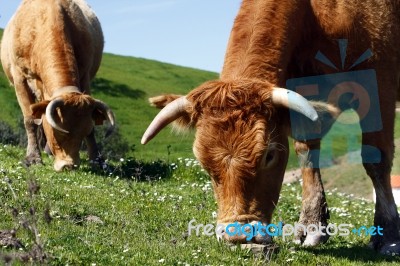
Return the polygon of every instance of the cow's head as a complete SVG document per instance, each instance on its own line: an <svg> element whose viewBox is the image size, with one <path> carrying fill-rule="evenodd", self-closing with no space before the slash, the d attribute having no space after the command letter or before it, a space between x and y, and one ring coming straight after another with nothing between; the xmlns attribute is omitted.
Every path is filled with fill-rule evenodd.
<svg viewBox="0 0 400 266"><path fill-rule="evenodd" d="M114 127L115 121L114 116L110 108L102 102L82 93L67 93L57 97L50 101L44 101L31 105L32 115L36 118L35 123L42 124L47 139L47 143L55 159L54 168L57 172L66 169L71 169L79 166L80 162L79 153L83 139L93 132L94 124L100 124L107 119L110 123L109 134Z"/></svg>
<svg viewBox="0 0 400 266"><path fill-rule="evenodd" d="M169 95L152 98L150 102L158 107L163 108L150 125L142 137L142 144L146 143L168 124L174 121L176 126L192 127L196 129L193 151L198 160L211 177L214 190L218 205L218 224L227 224L235 222L244 223L261 222L266 224L271 222L272 213L278 200L284 173L288 158L288 137L290 129L288 123L288 108L301 113L311 121L317 121L318 114L307 100L294 92L279 88L274 88L270 83L244 80L236 80L227 82L217 81L207 82L192 91L186 96ZM227 240L244 243L246 235L241 237L231 237ZM259 243L265 242L266 238L259 236L252 240Z"/></svg>

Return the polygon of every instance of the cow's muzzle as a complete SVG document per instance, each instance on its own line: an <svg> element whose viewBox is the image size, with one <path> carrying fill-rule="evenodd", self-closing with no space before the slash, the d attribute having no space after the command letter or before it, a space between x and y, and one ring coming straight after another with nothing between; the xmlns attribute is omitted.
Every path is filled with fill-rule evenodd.
<svg viewBox="0 0 400 266"><path fill-rule="evenodd" d="M65 170L73 170L78 168L80 163L79 160L75 162L74 162L71 160L56 160L54 164L54 169L58 172Z"/></svg>
<svg viewBox="0 0 400 266"><path fill-rule="evenodd" d="M245 244L249 243L264 244L268 244L272 243L272 236L275 232L267 231L272 229L268 227L266 223L257 222L253 221L249 223L231 222L233 223L223 223L223 227L224 229L221 234L220 238L230 243L240 243Z"/></svg>

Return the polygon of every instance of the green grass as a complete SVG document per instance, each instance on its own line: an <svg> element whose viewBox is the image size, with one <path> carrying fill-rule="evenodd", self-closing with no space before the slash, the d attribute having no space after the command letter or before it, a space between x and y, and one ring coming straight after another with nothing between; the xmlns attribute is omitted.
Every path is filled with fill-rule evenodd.
<svg viewBox="0 0 400 266"><path fill-rule="evenodd" d="M265 265L266 258L256 256L245 250L232 251L224 244L218 243L215 237L187 235L187 228L189 220L196 219L196 223L215 223L214 213L217 208L209 178L193 159L183 159L170 163L168 175L153 177L147 181L140 181L137 175L129 176L121 175L125 162L115 163L114 173L98 175L90 171L84 163L81 169L72 172L54 173L50 159L45 159L45 166L36 166L26 169L20 165L19 160L23 155L23 150L8 146L0 146L0 211L3 217L0 221L0 229L12 229L24 214L29 217L29 207L35 205L38 219L38 229L45 252L51 256L50 265L183 265ZM347 237L332 237L327 244L316 248L303 248L277 238L276 241L280 248L279 252L273 253L270 265L364 265L394 265L400 262L399 258L382 256L366 248L368 237L351 235ZM357 227L363 225L369 226L373 224L373 205L367 201L355 199L339 192L327 191L328 203L331 208L331 223L350 223ZM283 187L280 201L275 212L273 222L283 221L292 224L297 221L300 209L301 189L297 182ZM28 251L34 243L27 230L19 229L17 235ZM27 182L31 179L36 180L40 186L40 192L31 199L27 194ZM42 211L49 205L52 220L48 225L42 217ZM0 254L9 254L14 249L2 247ZM17 219L12 216L12 208L17 208L19 213ZM145 164L138 168L149 168L153 167ZM7 178L12 180L11 184L7 183Z"/></svg>

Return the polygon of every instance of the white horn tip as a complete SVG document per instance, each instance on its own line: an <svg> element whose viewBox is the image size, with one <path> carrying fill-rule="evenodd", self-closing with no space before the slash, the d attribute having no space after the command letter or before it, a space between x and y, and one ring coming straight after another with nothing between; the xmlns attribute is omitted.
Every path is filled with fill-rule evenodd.
<svg viewBox="0 0 400 266"><path fill-rule="evenodd" d="M146 133L142 136L141 143L143 145L147 144L150 140L150 139L147 135Z"/></svg>
<svg viewBox="0 0 400 266"><path fill-rule="evenodd" d="M288 108L302 114L314 122L318 120L318 114L314 108L309 102L308 100L301 95L293 91L281 88L274 88L273 92L272 97L273 102L277 104Z"/></svg>
<svg viewBox="0 0 400 266"><path fill-rule="evenodd" d="M317 121L319 117L317 113L317 112L314 111L314 112L309 115L309 117L313 122Z"/></svg>
<svg viewBox="0 0 400 266"><path fill-rule="evenodd" d="M305 112L303 112L303 115L310 119L311 121L316 122L318 120L319 116L315 109L311 109L309 110L305 110ZM297 109L296 111L298 112Z"/></svg>

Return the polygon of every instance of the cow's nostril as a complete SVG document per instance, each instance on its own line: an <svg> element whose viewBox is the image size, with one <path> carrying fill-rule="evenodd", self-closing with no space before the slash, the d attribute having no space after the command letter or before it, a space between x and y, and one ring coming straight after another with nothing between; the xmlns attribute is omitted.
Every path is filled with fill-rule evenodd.
<svg viewBox="0 0 400 266"><path fill-rule="evenodd" d="M62 170L72 170L77 167L74 167L74 165L64 165L62 168Z"/></svg>
<svg viewBox="0 0 400 266"><path fill-rule="evenodd" d="M262 244L268 244L273 243L271 233L268 233L265 229L266 224L260 222L242 223L234 222L236 223L225 224L225 229L221 231L222 232L222 238L224 239L229 243L234 243L232 244L238 243L245 244L249 243Z"/></svg>
<svg viewBox="0 0 400 266"><path fill-rule="evenodd" d="M70 162L62 161L56 161L54 165L54 169L59 172L64 170L68 171L73 170L78 168L79 166L78 164L74 164Z"/></svg>

